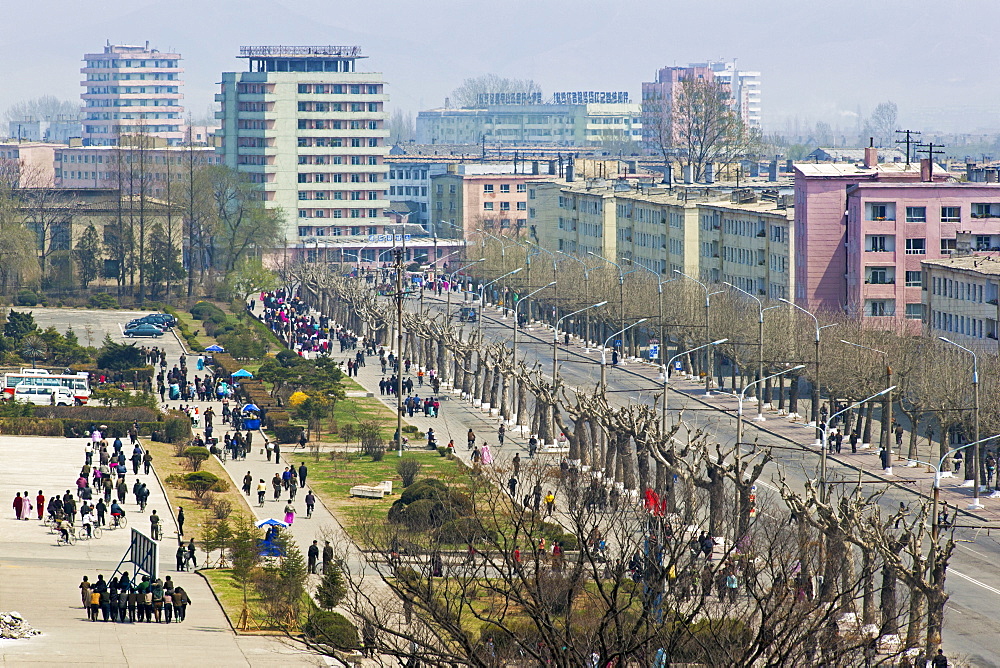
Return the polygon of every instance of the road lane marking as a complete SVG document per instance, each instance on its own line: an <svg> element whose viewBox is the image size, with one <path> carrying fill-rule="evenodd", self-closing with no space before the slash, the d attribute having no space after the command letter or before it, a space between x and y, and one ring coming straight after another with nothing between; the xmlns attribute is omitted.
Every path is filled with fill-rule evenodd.
<svg viewBox="0 0 1000 668"><path fill-rule="evenodd" d="M948 573L955 575L971 583L979 586L993 593L1000 595L1000 589L988 585L965 574L953 569L948 568Z"/></svg>

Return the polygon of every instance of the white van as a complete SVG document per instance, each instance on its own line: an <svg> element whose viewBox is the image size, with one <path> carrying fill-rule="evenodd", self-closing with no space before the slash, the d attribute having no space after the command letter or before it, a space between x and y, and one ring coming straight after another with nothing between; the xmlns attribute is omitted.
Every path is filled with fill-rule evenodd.
<svg viewBox="0 0 1000 668"><path fill-rule="evenodd" d="M66 388L59 386L47 386L24 384L19 384L15 389L13 398L17 401L27 402L37 405L48 405L71 406L76 402L72 393Z"/></svg>

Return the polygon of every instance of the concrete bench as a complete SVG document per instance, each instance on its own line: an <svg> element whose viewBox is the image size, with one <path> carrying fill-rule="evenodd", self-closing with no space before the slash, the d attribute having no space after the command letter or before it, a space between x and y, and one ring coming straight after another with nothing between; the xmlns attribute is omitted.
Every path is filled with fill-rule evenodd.
<svg viewBox="0 0 1000 668"><path fill-rule="evenodd" d="M392 480L386 480L376 485L356 485L350 488L349 492L351 496L382 499L384 496L392 494Z"/></svg>
<svg viewBox="0 0 1000 668"><path fill-rule="evenodd" d="M554 445L547 445L539 448L538 452L539 454L558 455L568 455L570 451L569 445L564 446Z"/></svg>

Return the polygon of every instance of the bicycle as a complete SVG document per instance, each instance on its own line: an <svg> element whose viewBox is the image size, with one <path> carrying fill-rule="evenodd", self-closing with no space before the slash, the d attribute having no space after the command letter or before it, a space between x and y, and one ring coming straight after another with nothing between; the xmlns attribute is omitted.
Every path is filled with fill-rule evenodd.
<svg viewBox="0 0 1000 668"><path fill-rule="evenodd" d="M102 535L103 532L101 528L95 525L91 525L91 529L89 535L85 527L84 527L79 530L79 535L77 536L77 540L82 540L99 539Z"/></svg>
<svg viewBox="0 0 1000 668"><path fill-rule="evenodd" d="M151 525L151 536L153 540L158 541L162 538L162 531L160 527L159 523Z"/></svg>
<svg viewBox="0 0 1000 668"><path fill-rule="evenodd" d="M77 539L75 534L75 530L71 527L64 527L65 533L60 531L56 541L56 545L74 545Z"/></svg>
<svg viewBox="0 0 1000 668"><path fill-rule="evenodd" d="M127 527L128 523L127 519L124 515L118 516L113 515L111 523L108 526L108 530L114 530L118 528L123 528Z"/></svg>

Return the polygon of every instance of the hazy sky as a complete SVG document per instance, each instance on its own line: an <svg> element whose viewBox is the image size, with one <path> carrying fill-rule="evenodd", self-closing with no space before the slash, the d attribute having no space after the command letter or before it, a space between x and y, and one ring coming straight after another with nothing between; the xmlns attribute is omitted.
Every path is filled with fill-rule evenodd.
<svg viewBox="0 0 1000 668"><path fill-rule="evenodd" d="M317 0L192 0L154 1L7 0L2 6L6 37L0 44L0 111L20 100L47 94L79 100L82 53L99 51L108 40L180 51L186 71L185 104L197 117L206 114L222 72L246 68L234 55L242 44L322 45L357 44L369 58L361 63L365 69L382 72L389 85L392 107L412 111L438 106L464 78L488 72L537 80L547 94L558 90L628 90L638 100L641 81L651 80L656 67L712 59L737 59L741 68L761 71L763 118L767 128L786 129L796 121L809 126L820 120L852 129L858 108L865 115L880 101L893 100L900 106L900 123L914 129L955 131L1000 130L1000 69L991 64L992 36L1000 18L1000 4L993 0L932 1L842 0L821 3L810 0L631 1L483 0L336 2Z"/></svg>

